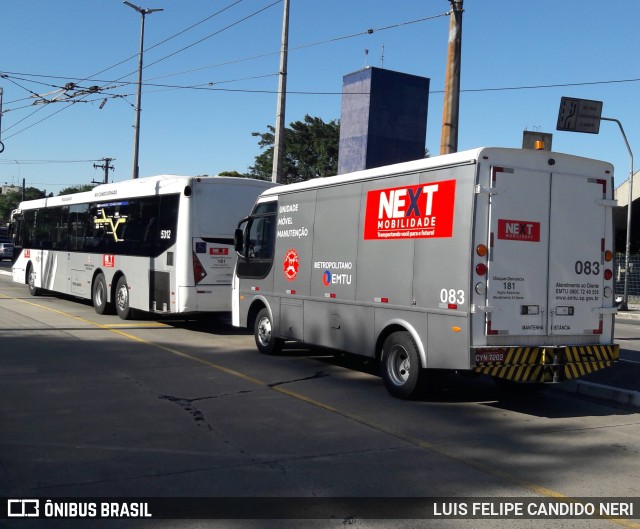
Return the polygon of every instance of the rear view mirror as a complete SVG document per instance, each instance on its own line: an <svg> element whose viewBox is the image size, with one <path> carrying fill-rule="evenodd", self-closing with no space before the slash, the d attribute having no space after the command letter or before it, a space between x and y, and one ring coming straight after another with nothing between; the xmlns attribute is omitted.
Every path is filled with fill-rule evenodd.
<svg viewBox="0 0 640 529"><path fill-rule="evenodd" d="M243 253L244 249L244 233L242 229L239 228L235 230L234 237L234 247L236 252L242 257L244 257Z"/></svg>

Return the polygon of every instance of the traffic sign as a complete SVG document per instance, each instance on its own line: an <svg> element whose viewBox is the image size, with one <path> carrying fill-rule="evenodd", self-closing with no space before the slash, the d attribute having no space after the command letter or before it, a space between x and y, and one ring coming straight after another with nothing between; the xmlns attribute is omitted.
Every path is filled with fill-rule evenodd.
<svg viewBox="0 0 640 529"><path fill-rule="evenodd" d="M600 101L596 101L566 97L562 97L561 100L556 130L598 134L600 125L603 103Z"/></svg>

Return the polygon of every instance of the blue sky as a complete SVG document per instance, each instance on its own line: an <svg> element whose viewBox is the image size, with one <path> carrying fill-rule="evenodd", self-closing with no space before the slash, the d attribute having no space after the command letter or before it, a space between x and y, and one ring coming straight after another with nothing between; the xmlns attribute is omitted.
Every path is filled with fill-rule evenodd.
<svg viewBox="0 0 640 529"><path fill-rule="evenodd" d="M633 151L640 160L640 75L637 28L640 17L640 2L618 3L600 0L464 0L459 150L483 146L520 147L523 129L553 133L553 150L611 161L615 166L617 186L629 176L629 156L617 125L603 121L599 135L555 131L560 97L567 96L603 101L603 115L621 120ZM0 183L25 183L55 193L64 187L102 179L103 172L92 167L103 157L115 158L111 181L131 178L140 23L140 15L119 0L3 1L0 25L0 87L4 89L1 138L6 148L0 156ZM277 81L283 3L271 0L137 0L141 7L165 9L146 18L140 153L140 176L159 174L214 174L227 170L246 171L260 151L252 132L262 132L275 121ZM431 78L426 147L434 155L439 153L448 29L449 0L291 0L286 124L310 114L327 120L340 119L342 76L366 66L381 66L384 45L384 68ZM81 88L100 86L101 93L76 98L76 103L33 104L60 95L60 88L73 81Z"/></svg>

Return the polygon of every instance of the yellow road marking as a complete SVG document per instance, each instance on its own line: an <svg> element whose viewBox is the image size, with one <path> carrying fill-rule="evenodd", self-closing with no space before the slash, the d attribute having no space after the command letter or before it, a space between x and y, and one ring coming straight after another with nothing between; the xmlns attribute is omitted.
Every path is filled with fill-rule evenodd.
<svg viewBox="0 0 640 529"><path fill-rule="evenodd" d="M0 294L2 298L14 300L89 324L132 340L202 364L254 384L271 389L282 394L359 423L372 429L386 434L408 443L423 450L430 451L527 490L542 496L577 503L581 502L562 493L519 478L478 461L467 459L458 455L455 451L455 447L450 449L410 436L371 422L347 411L339 409L291 390L278 386L271 386L266 382L251 376L184 352L143 339L116 329L111 325L105 325L52 308L22 299ZM617 525L633 529L640 529L640 524L627 519L617 519L605 516L593 518L606 520Z"/></svg>

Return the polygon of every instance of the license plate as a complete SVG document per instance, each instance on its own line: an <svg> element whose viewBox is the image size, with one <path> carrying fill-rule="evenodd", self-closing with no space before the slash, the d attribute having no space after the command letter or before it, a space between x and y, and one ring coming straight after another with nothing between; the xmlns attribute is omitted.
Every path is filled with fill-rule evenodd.
<svg viewBox="0 0 640 529"><path fill-rule="evenodd" d="M476 364L489 363L501 363L505 361L505 354L504 350L496 350L484 349L476 352Z"/></svg>

